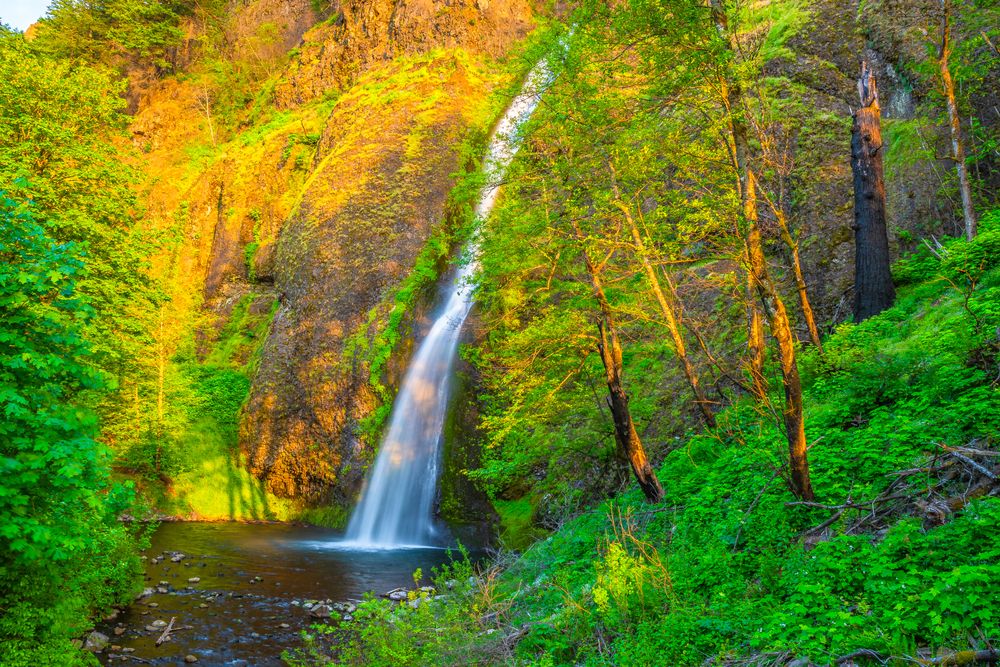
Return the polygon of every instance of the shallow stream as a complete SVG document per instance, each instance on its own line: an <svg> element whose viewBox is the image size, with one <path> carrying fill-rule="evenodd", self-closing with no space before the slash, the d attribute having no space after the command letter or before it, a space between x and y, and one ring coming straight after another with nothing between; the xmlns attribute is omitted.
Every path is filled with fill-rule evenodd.
<svg viewBox="0 0 1000 667"><path fill-rule="evenodd" d="M102 664L184 665L186 656L196 656L198 665L281 665L281 651L300 645L299 633L317 621L304 606L314 600L348 601L360 599L365 592L384 593L398 587L413 587L413 572L419 567L427 578L432 568L449 561L448 551L435 549L408 549L388 551L359 551L338 548L339 533L327 529L276 524L204 523L164 523L158 528L145 555L147 594L113 619L99 624L97 630L109 636L110 644L98 656ZM176 629L161 646L154 644L172 618ZM185 556L175 562L177 553Z"/></svg>

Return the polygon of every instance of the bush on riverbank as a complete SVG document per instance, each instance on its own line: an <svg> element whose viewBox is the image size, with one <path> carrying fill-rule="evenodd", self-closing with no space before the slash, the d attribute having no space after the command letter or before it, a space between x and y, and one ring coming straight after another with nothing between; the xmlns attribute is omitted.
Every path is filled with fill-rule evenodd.
<svg viewBox="0 0 1000 667"><path fill-rule="evenodd" d="M82 334L94 311L76 287L84 275L83 251L78 244L55 242L37 218L37 210L0 193L0 396L3 416L0 422L0 665L71 665L94 660L71 645L70 640L89 627L89 616L130 600L141 575L135 536L116 521L118 516L131 502L131 489L109 485L106 462L109 454L96 440L96 418L81 405L80 392L102 389L105 377L92 367L92 347Z"/></svg>

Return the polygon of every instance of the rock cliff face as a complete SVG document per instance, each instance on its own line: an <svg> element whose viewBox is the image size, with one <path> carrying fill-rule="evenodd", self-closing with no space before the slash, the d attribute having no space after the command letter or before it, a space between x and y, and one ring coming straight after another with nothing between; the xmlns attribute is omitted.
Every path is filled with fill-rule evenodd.
<svg viewBox="0 0 1000 667"><path fill-rule="evenodd" d="M433 227L442 221L463 131L471 120L475 100L482 100L482 83L464 60L446 53L373 73L337 103L320 141L317 164L304 189L299 207L284 224L274 250L274 279L281 301L242 422L241 442L253 472L263 478L275 494L308 498L346 500L360 480L361 444L354 436L354 426L380 403L366 383L369 370L344 357L344 340L366 325L368 314L411 270Z"/></svg>
<svg viewBox="0 0 1000 667"><path fill-rule="evenodd" d="M461 47L495 56L501 55L515 41L524 36L531 25L531 12L526 0L345 0L334 6L331 17L306 33L297 58L292 61L275 91L276 103L282 107L296 106L349 85L360 73L400 55L426 52L432 49Z"/></svg>
<svg viewBox="0 0 1000 667"><path fill-rule="evenodd" d="M498 55L529 29L530 11L523 1L459 3L372 0L346 2L335 8L330 19L311 30L275 88L276 106L297 107L344 90L324 124L311 171L294 209L276 236L262 239L253 262L258 278L272 277L280 302L241 423L240 442L250 468L275 494L319 502L348 503L356 490L373 444L356 439L356 424L382 403L368 384L368 367L343 357L345 340L365 325L370 312L408 275L435 225L442 221L463 134L480 110L488 86L458 46L486 56Z"/></svg>
<svg viewBox="0 0 1000 667"><path fill-rule="evenodd" d="M168 316L157 334L163 350L188 349L190 339L199 358L209 354L239 303L242 311L275 315L259 353L246 358L255 380L239 426L241 459L274 493L316 505L350 503L376 443L355 439L356 425L386 400L372 388L366 359L344 357L345 340L356 334L372 338L380 334L394 292L412 270L433 229L443 222L463 140L473 125L481 133L493 113L489 93L500 82L487 66L533 27L527 0L463 2L439 0L352 0L315 5L311 0L234 0L209 53L205 28L193 25L177 61L186 74L162 79L139 71L132 75L133 141L147 156L146 214L152 232L168 240L154 267L172 293ZM391 386L404 365L409 346L404 335L386 363L383 381ZM245 89L226 90L206 62L211 58ZM417 314L405 317L403 327L413 327Z"/></svg>

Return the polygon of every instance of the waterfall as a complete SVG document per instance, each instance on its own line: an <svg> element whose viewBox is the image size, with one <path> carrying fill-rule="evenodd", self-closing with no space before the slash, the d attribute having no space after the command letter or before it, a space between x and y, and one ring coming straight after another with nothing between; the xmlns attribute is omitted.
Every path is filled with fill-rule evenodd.
<svg viewBox="0 0 1000 667"><path fill-rule="evenodd" d="M474 233L433 325L413 356L393 406L387 431L359 503L351 517L344 544L364 548L396 548L410 546L432 546L440 542L433 515L441 458L442 435L450 394L450 388L461 331L472 305L473 280L478 269L479 244ZM542 60L529 74L521 91L509 105L491 137L484 168L487 179L474 212L481 223L492 210L504 172L519 148L518 130L538 105L541 87L549 77L548 65Z"/></svg>

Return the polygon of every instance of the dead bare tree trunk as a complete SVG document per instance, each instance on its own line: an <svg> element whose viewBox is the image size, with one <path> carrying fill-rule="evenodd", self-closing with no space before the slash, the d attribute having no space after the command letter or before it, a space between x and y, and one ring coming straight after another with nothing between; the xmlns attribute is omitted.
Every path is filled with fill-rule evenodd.
<svg viewBox="0 0 1000 667"><path fill-rule="evenodd" d="M663 315L675 349L675 355L688 383L706 425L713 428L716 424L715 417L710 408L710 403L701 388L698 375L688 356L677 313L671 300L667 298L661 286L638 227L627 206L616 200L615 205L622 211L629 226L637 255L650 282L651 289Z"/></svg>
<svg viewBox="0 0 1000 667"><path fill-rule="evenodd" d="M744 214L749 226L746 239L749 268L757 293L768 312L772 335L777 342L785 396L783 415L789 448L789 459L792 491L799 499L812 500L814 496L810 478L804 424L804 412L802 388L796 360L795 340L785 306L768 272L758 221L754 173L747 169Z"/></svg>
<svg viewBox="0 0 1000 667"><path fill-rule="evenodd" d="M951 52L950 32L951 28L950 7L949 0L941 0L942 10L942 36L938 54L943 88L947 103L952 147L952 158L956 167L963 210L966 237L970 242L977 234L977 218L973 203L970 183L961 133L961 121L958 111L954 82L950 71L949 60Z"/></svg>
<svg viewBox="0 0 1000 667"><path fill-rule="evenodd" d="M892 306L895 296L890 269L890 261L886 219L886 197L884 180L883 149L880 122L880 110L875 79L869 63L863 62L858 84L861 106L854 115L852 134L852 165L854 182L855 216L855 277L854 320L860 322Z"/></svg>
<svg viewBox="0 0 1000 667"><path fill-rule="evenodd" d="M202 87L199 92L196 98L199 108L204 115L207 121L213 147L217 145L216 136L212 114L212 102L211 95L207 88Z"/></svg>
<svg viewBox="0 0 1000 667"><path fill-rule="evenodd" d="M582 245L584 237L578 225L574 223L574 231L578 239L595 296L599 303L602 317L599 326L598 350L606 373L606 380L609 392L608 403L614 424L616 442L620 452L629 462L635 477L647 500L653 503L663 502L664 492L649 462L640 438L634 425L628 405L628 397L622 382L623 367L622 360L622 350L614 322L614 314L606 295L600 275L600 268L595 265Z"/></svg>

